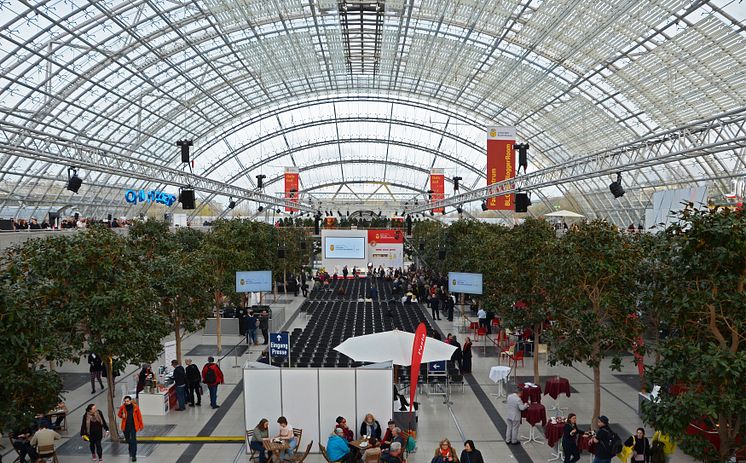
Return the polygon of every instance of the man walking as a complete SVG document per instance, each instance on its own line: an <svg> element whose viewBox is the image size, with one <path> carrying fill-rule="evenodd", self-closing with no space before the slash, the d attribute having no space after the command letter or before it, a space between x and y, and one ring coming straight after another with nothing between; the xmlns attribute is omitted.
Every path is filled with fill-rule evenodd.
<svg viewBox="0 0 746 463"><path fill-rule="evenodd" d="M224 376L218 365L214 361L214 357L210 356L208 358L208 363L203 367L202 376L203 381L207 386L209 391L211 408L215 409L220 407L217 403L217 395L218 385L224 383Z"/></svg>
<svg viewBox="0 0 746 463"><path fill-rule="evenodd" d="M192 363L191 359L187 358L185 362L187 366L185 370L187 382L187 386L189 395L189 405L194 408L195 404L195 394L196 396L196 406L201 406L201 398L202 392L200 382L201 384L201 375L198 367Z"/></svg>
<svg viewBox="0 0 746 463"><path fill-rule="evenodd" d="M529 403L524 403L522 399L523 389L519 387L516 387L516 391L507 397L507 428L505 442L510 445L520 445L521 443L519 439L519 427L521 423L521 412L529 407Z"/></svg>
<svg viewBox="0 0 746 463"><path fill-rule="evenodd" d="M175 358L171 363L171 364L174 369L173 374L173 378L175 383L178 406L177 410L181 411L185 410L187 387L187 381L185 369Z"/></svg>
<svg viewBox="0 0 746 463"><path fill-rule="evenodd" d="M609 419L605 416L602 415L597 418L597 429L596 434L591 441L596 444L595 450L596 449L593 463L610 463L616 454L614 451L614 438L619 439L609 428Z"/></svg>

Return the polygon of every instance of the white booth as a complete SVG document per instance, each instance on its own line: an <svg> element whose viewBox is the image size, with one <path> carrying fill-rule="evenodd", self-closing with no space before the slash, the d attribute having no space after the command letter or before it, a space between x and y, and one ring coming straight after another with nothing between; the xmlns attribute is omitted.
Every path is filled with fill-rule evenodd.
<svg viewBox="0 0 746 463"><path fill-rule="evenodd" d="M311 440L315 441L311 452L318 453L318 441L325 445L336 424L335 419L339 416L344 416L357 439L362 421L367 413L373 413L385 431L387 421L393 417L393 367L391 363L375 364L358 368L280 368L257 362L246 362L243 373L245 416L245 430L252 430L262 418L269 419L269 437L277 436L279 428L277 418L284 415L293 428L301 428L303 432L299 450L304 450Z"/></svg>

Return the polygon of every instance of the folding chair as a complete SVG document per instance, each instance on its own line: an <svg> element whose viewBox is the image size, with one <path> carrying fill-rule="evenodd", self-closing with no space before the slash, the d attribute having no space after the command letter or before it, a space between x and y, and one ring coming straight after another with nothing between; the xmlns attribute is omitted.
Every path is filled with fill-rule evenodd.
<svg viewBox="0 0 746 463"><path fill-rule="evenodd" d="M284 459L284 461L288 461L294 463L303 463L309 454L312 447L313 441L312 439L307 446L307 447L304 454L293 454L293 456Z"/></svg>

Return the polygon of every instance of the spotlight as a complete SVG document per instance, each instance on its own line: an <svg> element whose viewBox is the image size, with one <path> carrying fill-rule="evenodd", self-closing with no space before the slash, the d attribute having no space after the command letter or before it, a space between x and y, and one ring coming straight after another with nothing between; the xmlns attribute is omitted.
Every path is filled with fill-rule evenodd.
<svg viewBox="0 0 746 463"><path fill-rule="evenodd" d="M181 149L181 159L182 163L190 163L190 156L189 147L193 146L192 140L184 140L180 140L176 142L176 146L179 146Z"/></svg>
<svg viewBox="0 0 746 463"><path fill-rule="evenodd" d="M346 214L349 218L350 214L349 209L347 212L346 210Z"/></svg>
<svg viewBox="0 0 746 463"><path fill-rule="evenodd" d="M419 205L418 204L418 200L419 199L415 198L414 203L415 206Z"/></svg>
<svg viewBox="0 0 746 463"><path fill-rule="evenodd" d="M258 174L260 175L256 175L257 183L257 189L262 189L263 187L263 181L266 177L266 175L262 174Z"/></svg>
<svg viewBox="0 0 746 463"><path fill-rule="evenodd" d="M443 214L441 215L446 215L446 208L442 208L441 213Z"/></svg>
<svg viewBox="0 0 746 463"><path fill-rule="evenodd" d="M434 211L431 210L430 213L431 216L434 216Z"/></svg>
<svg viewBox="0 0 746 463"><path fill-rule="evenodd" d="M261 212L259 213L263 212L264 208L262 205L259 205L258 210L258 212Z"/></svg>
<svg viewBox="0 0 746 463"><path fill-rule="evenodd" d="M487 211L488 209L488 207L487 200L483 200L481 204L481 208L483 211Z"/></svg>
<svg viewBox="0 0 746 463"><path fill-rule="evenodd" d="M281 212L281 209L280 208L276 208L275 212L278 214L282 213Z"/></svg>
<svg viewBox="0 0 746 463"><path fill-rule="evenodd" d="M617 173L617 177L615 182L612 182L609 186L610 191L615 199L624 196L625 192L621 184L621 173Z"/></svg>
<svg viewBox="0 0 746 463"><path fill-rule="evenodd" d="M458 214L462 214L463 210L461 205L457 206L456 209Z"/></svg>
<svg viewBox="0 0 746 463"><path fill-rule="evenodd" d="M381 217L382 213L383 212L379 210L378 215L378 217Z"/></svg>
<svg viewBox="0 0 746 463"><path fill-rule="evenodd" d="M338 209L337 214L340 216L338 217L342 217L342 214Z"/></svg>
<svg viewBox="0 0 746 463"><path fill-rule="evenodd" d="M456 177L453 177L453 187L454 193L459 191L459 183L461 179L462 181L462 177L458 176L454 176Z"/></svg>
<svg viewBox="0 0 746 463"><path fill-rule="evenodd" d="M430 189L428 191L427 189L428 196L428 198L431 202L432 200L432 196L434 192L434 191Z"/></svg>
<svg viewBox="0 0 746 463"><path fill-rule="evenodd" d="M528 208L531 204L531 201L527 193L516 193L515 198L515 213L523 213L527 212Z"/></svg>
<svg viewBox="0 0 746 463"><path fill-rule="evenodd" d="M231 196L228 204L228 208L230 209L234 209L236 205L236 202Z"/></svg>
<svg viewBox="0 0 746 463"><path fill-rule="evenodd" d="M529 143L525 143L521 144L517 144L513 145L514 150L518 151L518 167L517 172L519 172L521 167L525 168L524 169L524 174L526 174L528 161L527 160L527 152L529 148Z"/></svg>
<svg viewBox="0 0 746 463"><path fill-rule="evenodd" d="M74 193L78 193L79 190L83 182L81 178L77 176L78 170L76 167L68 167L68 180L67 184L66 189Z"/></svg>

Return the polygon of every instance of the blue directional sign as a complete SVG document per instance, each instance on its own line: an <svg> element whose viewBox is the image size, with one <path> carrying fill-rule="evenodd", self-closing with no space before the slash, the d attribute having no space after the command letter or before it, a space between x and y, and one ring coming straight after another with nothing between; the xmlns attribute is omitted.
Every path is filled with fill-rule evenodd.
<svg viewBox="0 0 746 463"><path fill-rule="evenodd" d="M269 340L269 353L270 357L279 357L288 358L289 354L290 346L290 336L289 332L285 331L284 332L270 333Z"/></svg>
<svg viewBox="0 0 746 463"><path fill-rule="evenodd" d="M445 374L447 373L446 364L446 360L440 361L428 362L428 375L432 375Z"/></svg>

